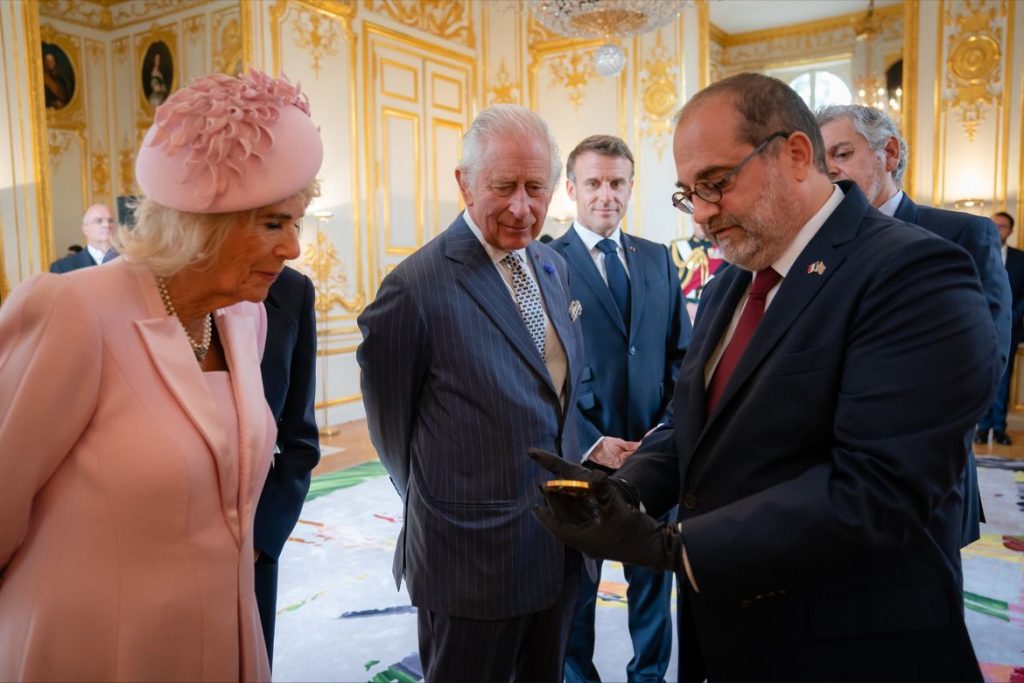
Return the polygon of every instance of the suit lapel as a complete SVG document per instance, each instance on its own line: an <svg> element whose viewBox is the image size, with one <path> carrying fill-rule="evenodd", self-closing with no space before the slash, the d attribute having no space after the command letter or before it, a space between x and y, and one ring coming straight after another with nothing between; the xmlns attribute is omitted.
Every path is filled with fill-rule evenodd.
<svg viewBox="0 0 1024 683"><path fill-rule="evenodd" d="M754 333L708 421L709 425L719 415L792 325L796 319L844 262L847 254L836 247L852 239L864 215L867 205L863 195L846 190L848 194L801 253L780 285L772 302Z"/></svg>
<svg viewBox="0 0 1024 683"><path fill-rule="evenodd" d="M628 334L620 312L605 281L600 274L589 251L574 229L570 229L566 236L565 256L572 263L574 268L573 272L580 277L594 294L608 316L615 324L625 338Z"/></svg>
<svg viewBox="0 0 1024 683"><path fill-rule="evenodd" d="M563 348L567 359L566 380L570 387L574 385L575 372L579 365L578 360L574 355L575 343L572 336L572 325L566 303L571 297L564 290L554 265L543 258L540 247L534 241L527 246L527 254L533 264L533 268L548 316ZM566 399L574 399L570 394ZM559 390L552 387L558 394ZM547 374L550 383L550 373Z"/></svg>
<svg viewBox="0 0 1024 683"><path fill-rule="evenodd" d="M629 339L634 339L638 331L642 316L643 306L646 296L644 270L644 264L632 237L624 233L620 233L625 257L629 274L631 303L630 304L630 324Z"/></svg>
<svg viewBox="0 0 1024 683"><path fill-rule="evenodd" d="M222 489L225 502L225 515L232 523L233 530L240 542L242 534L241 530L246 527L254 512L254 499L246 493L256 465L261 462L260 452L264 446L267 430L267 407L260 373L251 370L260 366L257 347L257 333L255 320L250 317L238 315L230 308L215 313L215 319L229 369L238 418L239 441L238 446L238 476L228 482L233 490L230 496ZM238 501L239 487L242 491L242 500ZM236 501L229 505L226 501Z"/></svg>
<svg viewBox="0 0 1024 683"><path fill-rule="evenodd" d="M225 505L236 498L237 492L229 482L236 481L234 464L229 456L228 439L219 410L207 386L191 348L183 335L179 321L175 317L166 316L158 318L135 321L151 359L159 374L187 416L202 436L215 459L222 499Z"/></svg>
<svg viewBox="0 0 1024 683"><path fill-rule="evenodd" d="M515 301L485 250L461 216L445 233L445 255L463 266L456 271L456 279L482 310L506 336L513 347L536 373L546 379L549 386L556 394L546 367L523 321Z"/></svg>
<svg viewBox="0 0 1024 683"><path fill-rule="evenodd" d="M159 296L153 275L145 269L132 267L135 276L148 308L149 317L134 322L149 356L162 380L206 443L215 461L222 504L225 514L234 509L238 493L236 464L232 456L220 411L208 387L192 350L183 334L178 319L166 314ZM236 540L240 539L240 527L233 515L228 517L232 522L231 527ZM261 386L258 395L261 400L263 396ZM233 373L233 378L246 373ZM240 420L239 429L244 429L244 425ZM227 343L222 341L228 354ZM237 401L238 387L235 391Z"/></svg>

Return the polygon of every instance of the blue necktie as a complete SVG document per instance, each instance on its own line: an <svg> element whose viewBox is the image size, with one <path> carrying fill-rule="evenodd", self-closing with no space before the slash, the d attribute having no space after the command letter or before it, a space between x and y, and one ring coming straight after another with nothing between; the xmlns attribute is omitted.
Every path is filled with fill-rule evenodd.
<svg viewBox="0 0 1024 683"><path fill-rule="evenodd" d="M628 329L630 318L630 283L622 263L617 255L618 244L609 239L603 239L595 246L604 253L604 262L609 290L620 312L625 325Z"/></svg>

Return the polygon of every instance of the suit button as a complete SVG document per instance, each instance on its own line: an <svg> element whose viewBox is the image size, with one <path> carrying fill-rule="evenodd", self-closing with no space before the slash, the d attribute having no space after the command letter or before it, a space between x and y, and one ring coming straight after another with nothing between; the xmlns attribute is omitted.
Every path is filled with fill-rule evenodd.
<svg viewBox="0 0 1024 683"><path fill-rule="evenodd" d="M683 500L683 505L685 509L691 510L695 509L697 505L697 497L691 494L687 494Z"/></svg>
<svg viewBox="0 0 1024 683"><path fill-rule="evenodd" d="M628 351L629 355L636 355L636 350L635 346L630 346Z"/></svg>

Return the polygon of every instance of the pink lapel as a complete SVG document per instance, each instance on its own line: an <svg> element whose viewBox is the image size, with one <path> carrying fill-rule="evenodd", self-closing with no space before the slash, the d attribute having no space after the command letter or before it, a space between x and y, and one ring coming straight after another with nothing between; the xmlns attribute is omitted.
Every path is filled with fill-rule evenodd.
<svg viewBox="0 0 1024 683"><path fill-rule="evenodd" d="M234 396L239 418L239 471L238 484L240 528L247 528L254 514L260 491L267 475L276 428L272 421L265 397L260 368L260 352L266 332L265 311L261 305L244 303L215 312L215 320L230 371Z"/></svg>

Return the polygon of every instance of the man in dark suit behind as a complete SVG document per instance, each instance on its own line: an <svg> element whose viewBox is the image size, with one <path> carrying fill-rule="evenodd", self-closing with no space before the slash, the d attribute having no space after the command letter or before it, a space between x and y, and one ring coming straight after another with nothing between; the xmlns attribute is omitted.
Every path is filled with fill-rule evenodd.
<svg viewBox="0 0 1024 683"><path fill-rule="evenodd" d="M541 230L560 169L556 145L545 123L534 113L515 105L498 105L481 111L467 131L455 176L467 209L443 232L400 264L383 280L375 299L357 319L364 338L357 352L370 437L404 504L404 526L397 542L394 567L396 582L404 576L413 605L417 606L420 655L427 681L560 681L582 558L547 534L529 510L539 502L539 485L551 477L527 457L528 447L549 449L574 462L581 460L576 421L577 388L583 363L578 303L571 307L566 263L554 250L533 240Z"/></svg>
<svg viewBox="0 0 1024 683"><path fill-rule="evenodd" d="M995 442L1002 445L1012 445L1012 440L1006 432L1007 424L1006 418L1010 397L1010 383L1014 368L1017 347L1024 337L1024 251L1008 246L1007 241L1014 228L1014 219L1008 212L999 212L990 217L998 231L1002 247L1002 259L1005 265L1011 294L1011 332L1008 361L995 400L979 422L975 435L975 443L982 444L987 443L990 431Z"/></svg>
<svg viewBox="0 0 1024 683"><path fill-rule="evenodd" d="M569 154L566 167L568 195L577 205L577 216L569 231L551 244L570 265L572 297L581 302L586 361L578 399L580 440L589 462L614 470L620 466L650 429L667 420L666 412L691 330L676 270L665 246L623 233L619 227L630 200L634 171L634 159L626 143L615 136L597 135L586 138ZM672 639L671 609L672 573L626 564L628 622L634 653L625 670L629 682L662 682L671 659ZM600 573L595 582L583 571L564 675L568 683L601 680L593 662L595 609Z"/></svg>
<svg viewBox="0 0 1024 683"><path fill-rule="evenodd" d="M732 265L719 271L702 295L691 342L679 373L674 398L674 425L651 433L616 475L609 476L537 453L535 458L560 476L588 480L599 510L595 523L574 524L563 503L537 513L556 536L590 554L657 567L673 567L681 574L679 636L699 646L699 656L680 655L680 680L872 680L982 681L965 623L954 567L959 555L961 499L956 490L967 458L963 445L994 393L1001 369L995 332L973 264L963 250L923 229L883 216L851 181L829 182L822 139L813 114L784 82L759 74L741 74L717 82L691 98L679 115L673 145L679 189L672 201L705 227ZM679 503L680 524L669 526L642 512L640 504L653 516Z"/></svg>
<svg viewBox="0 0 1024 683"><path fill-rule="evenodd" d="M286 266L271 287L265 303L267 314L267 338L261 367L265 396L276 421L278 432L273 462L257 506L254 523L254 543L256 550L255 587L258 606L269 658L272 663L275 622L279 555L298 519L310 485L311 473L320 457L318 428L314 416L315 368L317 343L315 329L314 289L309 278Z"/></svg>
<svg viewBox="0 0 1024 683"><path fill-rule="evenodd" d="M105 204L94 204L88 208L83 217L82 229L87 241L85 248L76 253L70 254L54 261L50 266L50 273L63 273L104 263L106 254L111 250L111 242L112 232L116 223L111 210Z"/></svg>
<svg viewBox="0 0 1024 683"><path fill-rule="evenodd" d="M860 105L834 105L819 110L817 116L826 149L826 159L832 180L851 180L858 184L870 203L883 214L917 225L961 246L972 256L996 331L1000 363L1005 367L1010 343L1010 291L1000 254L999 237L993 223L982 217L915 204L900 188L907 161L907 146L891 118L880 110ZM965 501L961 544L965 546L980 538L980 521L984 521L972 443L969 437L963 445L968 459L961 491Z"/></svg>

